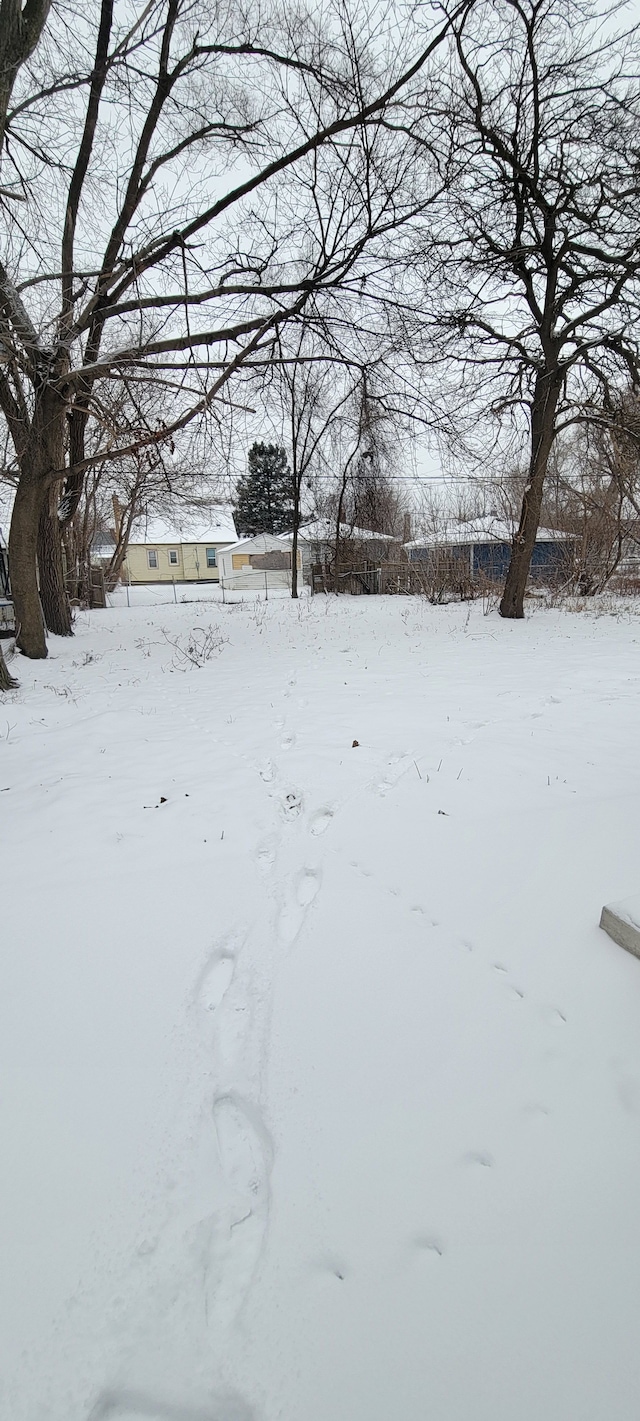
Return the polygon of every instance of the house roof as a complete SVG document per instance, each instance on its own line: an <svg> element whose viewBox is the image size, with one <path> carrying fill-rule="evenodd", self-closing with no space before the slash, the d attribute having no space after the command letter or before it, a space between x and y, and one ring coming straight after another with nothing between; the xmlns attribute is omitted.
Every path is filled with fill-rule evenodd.
<svg viewBox="0 0 640 1421"><path fill-rule="evenodd" d="M510 522L488 515L477 519L460 522L443 523L441 527L405 544L406 549L481 543L512 543L515 527ZM571 541L574 535L555 530L539 527L536 537L536 542L551 541Z"/></svg>
<svg viewBox="0 0 640 1421"><path fill-rule="evenodd" d="M298 533L299 541L311 543L334 542L336 534L336 525L332 520L324 519L316 519L300 527ZM341 523L341 535L343 539L351 538L357 541L402 541L391 534L384 532L375 532ZM291 541L292 533L280 534L281 541Z"/></svg>
<svg viewBox="0 0 640 1421"><path fill-rule="evenodd" d="M235 552L241 549L247 551L249 547L258 552L265 552L280 549L282 544L282 537L266 533L262 533L235 541L224 549L225 552Z"/></svg>
<svg viewBox="0 0 640 1421"><path fill-rule="evenodd" d="M213 516L209 518L206 511L182 513L178 512L169 517L161 517L144 514L137 520L130 541L130 545L143 544L185 544L196 543L200 544L231 543L236 540L237 534L231 513L226 509L214 510L220 519L216 523Z"/></svg>

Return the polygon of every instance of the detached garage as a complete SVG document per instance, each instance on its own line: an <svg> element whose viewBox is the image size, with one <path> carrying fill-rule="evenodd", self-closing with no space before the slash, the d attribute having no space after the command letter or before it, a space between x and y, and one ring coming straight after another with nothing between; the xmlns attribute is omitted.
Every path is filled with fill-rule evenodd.
<svg viewBox="0 0 640 1421"><path fill-rule="evenodd" d="M219 557L220 580L228 589L237 591L284 588L291 588L291 552L279 537L265 532L236 542L222 550ZM297 560L298 569L302 568L302 557L299 549Z"/></svg>

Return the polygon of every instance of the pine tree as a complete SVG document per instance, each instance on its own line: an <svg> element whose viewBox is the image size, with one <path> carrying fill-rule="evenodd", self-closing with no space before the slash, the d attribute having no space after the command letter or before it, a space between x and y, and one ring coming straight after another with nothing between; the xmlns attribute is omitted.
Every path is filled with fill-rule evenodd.
<svg viewBox="0 0 640 1421"><path fill-rule="evenodd" d="M293 491L292 476L285 449L281 446L255 442L249 451L247 475L238 481L234 511L236 525L242 537L262 533L280 534L291 530L293 523Z"/></svg>

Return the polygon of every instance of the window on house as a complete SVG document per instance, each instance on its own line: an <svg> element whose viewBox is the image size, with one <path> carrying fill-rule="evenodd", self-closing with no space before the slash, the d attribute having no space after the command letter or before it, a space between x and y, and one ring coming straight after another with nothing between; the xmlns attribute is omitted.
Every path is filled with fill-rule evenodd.
<svg viewBox="0 0 640 1421"><path fill-rule="evenodd" d="M158 569L158 556L157 551L153 549L148 549L148 564L149 568L154 569Z"/></svg>
<svg viewBox="0 0 640 1421"><path fill-rule="evenodd" d="M178 562L178 554L177 550L170 549L169 552L169 563L173 566L177 566Z"/></svg>
<svg viewBox="0 0 640 1421"><path fill-rule="evenodd" d="M208 568L216 568L216 548L206 548L206 564Z"/></svg>

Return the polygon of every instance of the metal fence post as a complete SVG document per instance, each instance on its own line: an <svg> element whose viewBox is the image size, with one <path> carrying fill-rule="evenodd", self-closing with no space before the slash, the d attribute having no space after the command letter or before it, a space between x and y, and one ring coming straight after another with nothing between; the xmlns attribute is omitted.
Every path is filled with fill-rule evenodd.
<svg viewBox="0 0 640 1421"><path fill-rule="evenodd" d="M269 602L268 601L268 574L265 569L265 601Z"/></svg>

